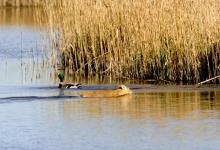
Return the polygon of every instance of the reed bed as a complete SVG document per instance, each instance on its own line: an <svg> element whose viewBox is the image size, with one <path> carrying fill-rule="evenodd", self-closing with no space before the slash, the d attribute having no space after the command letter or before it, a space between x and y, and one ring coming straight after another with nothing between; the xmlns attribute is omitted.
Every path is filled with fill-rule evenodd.
<svg viewBox="0 0 220 150"><path fill-rule="evenodd" d="M40 4L42 0L0 0L0 7L27 7L40 5Z"/></svg>
<svg viewBox="0 0 220 150"><path fill-rule="evenodd" d="M50 28L50 37L54 48L60 48L62 55L58 58L69 72L77 76L89 77L95 75L99 77L104 77L134 79L145 79L168 80L177 82L194 83L220 74L220 69L220 2L216 0L122 0L48 0L42 5L48 17L47 22Z"/></svg>

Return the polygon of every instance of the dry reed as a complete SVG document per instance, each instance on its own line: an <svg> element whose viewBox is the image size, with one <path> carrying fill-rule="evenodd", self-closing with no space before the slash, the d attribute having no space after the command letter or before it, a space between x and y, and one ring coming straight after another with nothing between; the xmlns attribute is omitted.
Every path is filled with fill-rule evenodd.
<svg viewBox="0 0 220 150"><path fill-rule="evenodd" d="M47 0L43 6L48 18L48 22L50 29L50 37L55 47L60 46L63 54L62 61L65 68L75 75L87 77L93 75L97 75L101 77L147 79L152 78L158 80L166 80L188 82L196 82L220 74L220 52L219 47L220 41L220 2L216 0L120 0Z"/></svg>
<svg viewBox="0 0 220 150"><path fill-rule="evenodd" d="M40 4L42 0L0 0L0 7L25 7L36 6Z"/></svg>

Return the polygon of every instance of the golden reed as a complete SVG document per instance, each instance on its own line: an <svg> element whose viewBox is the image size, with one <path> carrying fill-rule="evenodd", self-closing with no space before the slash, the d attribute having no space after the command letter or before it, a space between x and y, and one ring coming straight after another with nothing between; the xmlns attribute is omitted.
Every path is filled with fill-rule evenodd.
<svg viewBox="0 0 220 150"><path fill-rule="evenodd" d="M220 52L219 48L220 40L220 4L218 0L121 0L47 0L43 5L44 10L48 18L48 22L50 29L50 37L55 48L59 45L63 54L62 59L62 65L75 75L87 77L93 75L98 75L101 77L126 78L133 79L144 79L169 80L178 82L197 82L220 74Z"/></svg>
<svg viewBox="0 0 220 150"><path fill-rule="evenodd" d="M0 0L0 7L16 7L31 6L36 6L40 4L43 0Z"/></svg>

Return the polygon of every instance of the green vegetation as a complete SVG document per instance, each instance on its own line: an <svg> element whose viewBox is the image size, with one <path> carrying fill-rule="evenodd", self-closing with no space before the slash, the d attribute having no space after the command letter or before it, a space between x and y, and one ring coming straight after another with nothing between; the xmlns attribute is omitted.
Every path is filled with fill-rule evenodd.
<svg viewBox="0 0 220 150"><path fill-rule="evenodd" d="M70 0L47 0L43 6L48 18L48 24L50 28L50 36L53 46L60 45L64 57L62 58L63 66L76 76L82 76L87 77L95 75L102 77L137 79L145 79L168 80L179 82L190 82L194 83L220 74L220 12L220 3L216 0L134 0Z"/></svg>

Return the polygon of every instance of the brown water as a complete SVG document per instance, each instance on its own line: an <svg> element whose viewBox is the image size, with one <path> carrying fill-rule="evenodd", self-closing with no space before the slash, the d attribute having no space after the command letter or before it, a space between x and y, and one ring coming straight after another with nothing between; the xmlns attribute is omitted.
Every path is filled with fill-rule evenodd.
<svg viewBox="0 0 220 150"><path fill-rule="evenodd" d="M72 149L81 150L161 150L218 150L220 146L220 130L219 126L220 122L220 85L198 87L193 86L154 85L141 83L136 84L126 81L127 85L131 88L134 93L129 96L125 96L117 98L81 98L77 95L83 91L99 89L114 89L117 83L113 81L111 83L99 84L94 80L90 85L85 80L81 89L71 89L61 90L57 88L57 84L56 73L53 68L49 63L50 50L47 43L42 45L41 38L46 33L41 31L36 23L31 24L29 21L32 17L29 13L30 18L23 22L18 24L13 21L10 23L4 21L0 27L0 70L1 74L0 81L0 149L17 150L61 150L59 149L68 150ZM30 10L22 10L18 16L23 16L23 13ZM9 20L15 16L6 14Z"/></svg>

